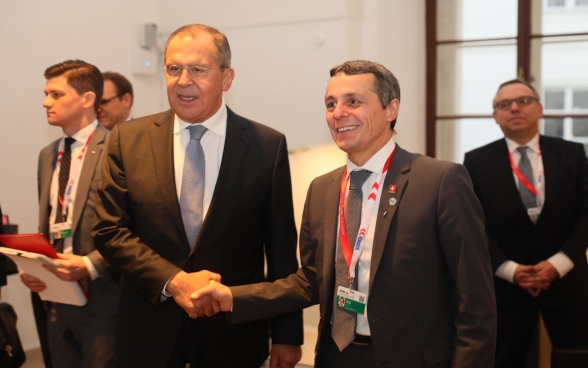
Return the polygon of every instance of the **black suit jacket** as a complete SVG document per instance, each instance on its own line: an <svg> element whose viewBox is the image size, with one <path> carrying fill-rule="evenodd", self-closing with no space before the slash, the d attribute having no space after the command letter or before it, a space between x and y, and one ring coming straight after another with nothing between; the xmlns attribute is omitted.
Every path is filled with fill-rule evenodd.
<svg viewBox="0 0 588 368"><path fill-rule="evenodd" d="M539 218L535 226L530 220L519 194L510 165L506 141L501 139L465 154L464 164L468 170L473 182L475 191L482 204L487 221L486 230L488 235L491 258L494 272L504 261L511 260L521 264L536 264L561 251L573 261L575 267L564 277L553 282L548 291L542 291L536 300L519 287L495 276L496 297L498 305L529 305L538 301L546 305L559 305L574 302L588 303L588 270L586 258L586 249L588 245L588 164L582 145L550 137L540 136L539 142L543 160L545 180L545 202Z"/></svg>
<svg viewBox="0 0 588 368"><path fill-rule="evenodd" d="M380 366L421 368L430 367L493 367L496 332L496 314L491 271L481 208L472 190L468 174L462 166L409 153L398 146L385 179L379 206L372 251L367 312L376 364ZM234 299L232 321L238 323L268 315L320 303L320 320L316 362L317 368L325 365L320 351L331 322L335 285L335 262L339 197L339 190L344 167L314 179L308 190L300 233L300 246L302 266L297 273L275 283L232 287ZM393 183L397 188L395 193L388 193L386 189Z"/></svg>
<svg viewBox="0 0 588 368"><path fill-rule="evenodd" d="M195 244L191 251L184 229L176 189L173 160L173 113L169 111L117 125L112 132L105 164L94 231L96 248L123 275L116 340L116 359L123 367L146 366L161 367L167 364L183 323L189 323L195 335L195 342L204 355L204 366L235 367L251 367L261 365L268 355L268 320L262 320L239 326L228 326L224 314L190 321L185 312L170 298L161 303L160 294L167 281L179 271L193 272L205 269L221 274L223 283L231 286L264 281L264 254L267 259L268 280L274 280L296 271L296 231L294 222L290 175L285 137L272 129L239 116L228 109L226 140L217 182L210 206ZM301 345L302 341L302 315L300 311L271 319L273 343Z"/></svg>

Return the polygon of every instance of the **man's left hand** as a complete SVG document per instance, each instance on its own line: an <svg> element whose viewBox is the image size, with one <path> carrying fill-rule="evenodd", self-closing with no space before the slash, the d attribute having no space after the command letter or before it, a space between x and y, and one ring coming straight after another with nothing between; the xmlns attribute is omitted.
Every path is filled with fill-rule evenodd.
<svg viewBox="0 0 588 368"><path fill-rule="evenodd" d="M64 254L58 253L59 259L56 259L53 261L59 265L59 268L51 265L42 265L47 269L54 274L60 279L64 281L71 281L69 282L77 281L89 275L86 265L81 256L70 254Z"/></svg>
<svg viewBox="0 0 588 368"><path fill-rule="evenodd" d="M272 344L271 348L270 359L270 368L293 368L300 360L302 356L302 351L300 346L294 345Z"/></svg>

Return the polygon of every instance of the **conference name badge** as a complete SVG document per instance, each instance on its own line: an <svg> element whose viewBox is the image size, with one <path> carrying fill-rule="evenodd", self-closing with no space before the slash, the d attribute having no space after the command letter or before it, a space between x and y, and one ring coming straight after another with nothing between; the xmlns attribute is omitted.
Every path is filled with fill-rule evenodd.
<svg viewBox="0 0 588 368"><path fill-rule="evenodd" d="M53 237L53 239L64 239L72 236L72 230L70 226L65 222L61 223L54 224L51 228L51 234Z"/></svg>
<svg viewBox="0 0 588 368"><path fill-rule="evenodd" d="M367 297L365 293L362 293L356 290L353 290L342 286L338 286L337 293L335 297L335 303L339 309L340 308L359 314L363 315L365 314L366 302Z"/></svg>

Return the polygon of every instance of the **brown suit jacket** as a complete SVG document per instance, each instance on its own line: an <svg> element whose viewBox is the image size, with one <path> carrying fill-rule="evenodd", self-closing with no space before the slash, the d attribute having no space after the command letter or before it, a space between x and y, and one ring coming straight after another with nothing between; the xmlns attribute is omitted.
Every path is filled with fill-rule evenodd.
<svg viewBox="0 0 588 368"><path fill-rule="evenodd" d="M398 147L384 182L384 190L380 200L372 254L367 311L376 363L380 366L403 367L493 367L496 329L495 305L490 262L481 207L473 191L469 177L463 166L410 153ZM339 187L344 167L313 180L308 191L300 236L302 266L297 273L277 282L232 288L234 299L232 322L236 323L319 303L321 319L315 366L322 366L321 345L330 324L334 298L334 265L337 240L337 223ZM386 193L390 183L397 186L396 194ZM388 201L393 197L398 201L393 205Z"/></svg>

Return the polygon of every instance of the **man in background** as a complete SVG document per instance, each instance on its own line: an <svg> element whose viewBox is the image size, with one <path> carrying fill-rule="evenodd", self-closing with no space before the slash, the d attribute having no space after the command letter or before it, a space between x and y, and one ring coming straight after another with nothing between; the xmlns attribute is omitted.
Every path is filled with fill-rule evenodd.
<svg viewBox="0 0 588 368"><path fill-rule="evenodd" d="M98 110L98 120L106 129L111 130L117 124L131 119L131 109L133 102L133 89L131 83L121 74L113 72L102 72L104 83L103 96L100 102L100 106Z"/></svg>
<svg viewBox="0 0 588 368"><path fill-rule="evenodd" d="M222 314L201 320L189 294L214 278L235 286L264 281L264 257L267 262L267 279L272 280L284 277L297 269L295 228L286 138L275 130L237 115L225 104L222 94L230 89L235 73L231 66L231 52L226 36L214 28L203 25L187 25L171 33L166 45L164 73L171 110L115 126L110 139L99 197L96 221L93 232L96 248L122 276L116 340L116 362L121 367L185 367L187 362L193 367L259 367L268 357L268 323L271 327L272 345L270 363L272 367L292 368L301 357L302 331L302 311L231 327Z"/></svg>
<svg viewBox="0 0 588 368"><path fill-rule="evenodd" d="M464 163L470 174L475 190L484 210L497 299L498 329L496 367L524 367L532 335L541 313L554 348L569 348L588 347L588 267L586 257L588 241L588 166L583 145L539 134L539 122L543 112L539 97L532 85L522 80L512 80L501 84L493 101L494 118L504 134L504 138L467 153Z"/></svg>
<svg viewBox="0 0 588 368"><path fill-rule="evenodd" d="M60 257L55 260L59 267L46 266L49 270L62 280L81 283L89 295L87 304L82 307L45 301L43 305L47 313L47 334L53 367L78 367L114 367L114 336L116 307L119 290L118 284L110 277L108 264L94 248L91 233L91 228L95 214L96 190L102 174L102 159L104 155L109 132L97 123L96 115L102 95L103 81L100 71L94 66L79 60L69 60L49 67L45 72L46 79L44 107L47 111L48 124L62 128L63 136L43 149L39 154L38 177L39 205L39 231L49 239ZM21 278L24 284L34 292L42 292L46 287L43 280L21 272Z"/></svg>
<svg viewBox="0 0 588 368"><path fill-rule="evenodd" d="M232 311L231 321L235 324L290 311L320 303L320 317L315 366L345 368L386 366L395 367L449 367L492 368L495 344L495 305L490 265L481 207L473 192L467 172L463 166L407 152L395 143L393 136L400 105L400 87L394 75L381 64L360 60L347 62L331 69L325 97L326 119L333 138L339 148L347 153L347 165L315 179L308 190L300 233L300 250L302 266L295 274L273 283L226 287L212 280L209 286L192 294L195 300L205 302L209 294L219 301L222 311Z"/></svg>

